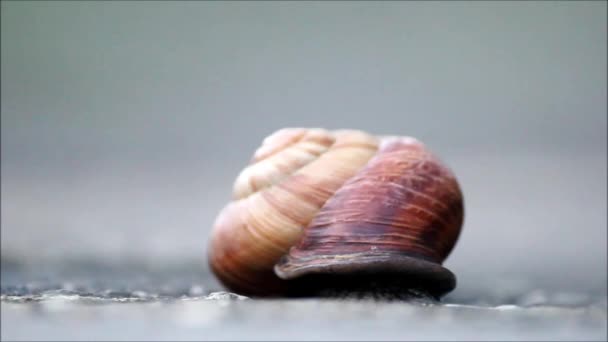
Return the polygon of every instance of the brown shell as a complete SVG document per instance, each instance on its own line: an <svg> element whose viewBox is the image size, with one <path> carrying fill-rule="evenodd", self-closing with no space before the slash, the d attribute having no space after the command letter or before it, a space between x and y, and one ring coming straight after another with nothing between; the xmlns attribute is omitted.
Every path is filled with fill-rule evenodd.
<svg viewBox="0 0 608 342"><path fill-rule="evenodd" d="M300 239L302 230L316 214L324 203L374 155L378 146L377 138L360 131L344 130L331 132L320 129L283 129L268 137L254 155L252 162L237 178L234 190L235 200L226 206L215 221L208 253L211 268L223 284L233 291L250 295L266 295L282 293L285 289L283 281L274 274L273 268L277 261Z"/></svg>
<svg viewBox="0 0 608 342"><path fill-rule="evenodd" d="M441 283L432 285L441 293L451 290L456 284L452 273L440 266L452 249L459 235L463 219L463 201L459 185L450 170L446 167L419 142L411 138L385 138L379 151L357 175L347 181L326 203L304 231L302 238L276 266L275 271L282 279L293 279L310 274L337 273L399 273L411 276L426 277Z"/></svg>
<svg viewBox="0 0 608 342"><path fill-rule="evenodd" d="M216 220L209 250L209 261L212 269L225 286L236 292L252 295L282 294L287 291L292 280L311 274L336 273L372 273L382 270L417 276L430 274L433 281L442 283L438 292L448 292L454 285L453 275L440 265L450 252L458 238L463 219L463 204L461 191L453 174L416 139L405 137L384 137L379 139L360 131L344 130L331 132L318 129L283 129L268 137L254 155L252 162L239 176L235 184L235 201L229 203Z"/></svg>

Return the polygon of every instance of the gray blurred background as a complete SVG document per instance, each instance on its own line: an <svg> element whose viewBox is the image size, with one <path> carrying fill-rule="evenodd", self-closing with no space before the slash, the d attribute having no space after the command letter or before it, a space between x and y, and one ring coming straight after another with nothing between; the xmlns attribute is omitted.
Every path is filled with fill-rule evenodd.
<svg viewBox="0 0 608 342"><path fill-rule="evenodd" d="M155 268L191 265L193 272L206 272L206 244L215 215L230 199L233 180L265 136L282 127L356 128L379 134L412 135L425 142L453 168L465 193L466 216L461 238L445 265L459 276L457 294L506 282L529 289L606 292L607 188L607 65L606 2L275 2L1 2L1 8L1 229L2 265L53 265L82 260L110 265L131 264Z"/></svg>

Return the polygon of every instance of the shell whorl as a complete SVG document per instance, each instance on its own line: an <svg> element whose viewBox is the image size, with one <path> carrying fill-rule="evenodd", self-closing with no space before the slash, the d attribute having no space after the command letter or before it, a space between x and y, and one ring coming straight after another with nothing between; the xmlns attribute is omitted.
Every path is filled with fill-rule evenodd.
<svg viewBox="0 0 608 342"><path fill-rule="evenodd" d="M293 279L313 274L394 273L399 273L403 277L427 278L426 287L433 287L432 292L439 295L452 289L455 285L455 279L452 273L440 265L452 249L458 237L463 219L463 204L461 191L452 172L447 168L416 139L391 137L383 139L376 155L353 177L348 180L325 204L306 228L302 238L275 267L275 271L282 279Z"/></svg>
<svg viewBox="0 0 608 342"><path fill-rule="evenodd" d="M374 136L361 131L293 128L279 130L266 138L254 154L251 162L238 176L233 189L234 199L221 212L215 222L209 250L209 261L212 269L225 286L234 291L252 295L280 294L287 290L287 280L310 273L342 270L367 269L371 264L388 269L407 268L407 273L419 268L424 273L437 268L441 277L453 275L440 266L452 249L459 235L463 219L463 201L459 186L452 172L419 141L412 137L389 136ZM445 287L439 290L445 292L451 285L449 278Z"/></svg>
<svg viewBox="0 0 608 342"><path fill-rule="evenodd" d="M378 139L361 131L351 130L329 131L321 129L302 129L297 128L279 130L265 139L261 147L255 152L251 163L238 176L234 186L234 200L225 207L215 221L209 251L209 262L212 269L224 285L235 291L250 294L269 294L281 292L285 284L273 272L274 265L301 237L302 231L326 201L374 155L378 147Z"/></svg>

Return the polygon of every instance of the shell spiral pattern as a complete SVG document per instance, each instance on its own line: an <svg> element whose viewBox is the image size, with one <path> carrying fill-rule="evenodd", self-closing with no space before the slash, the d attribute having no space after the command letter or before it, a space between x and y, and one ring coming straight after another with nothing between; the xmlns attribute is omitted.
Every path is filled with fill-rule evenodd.
<svg viewBox="0 0 608 342"><path fill-rule="evenodd" d="M373 267L385 270L405 270L405 274L421 267L438 269L449 277L451 273L440 266L450 253L458 238L463 221L463 199L457 180L451 171L418 140L408 137L379 137L357 130L335 130L291 128L280 130L267 137L255 153L250 164L238 175L233 189L234 199L219 214L214 224L208 252L210 267L222 283L232 291L250 295L279 295L288 292L291 280L313 273L368 271ZM449 291L455 284L448 284L441 292Z"/></svg>

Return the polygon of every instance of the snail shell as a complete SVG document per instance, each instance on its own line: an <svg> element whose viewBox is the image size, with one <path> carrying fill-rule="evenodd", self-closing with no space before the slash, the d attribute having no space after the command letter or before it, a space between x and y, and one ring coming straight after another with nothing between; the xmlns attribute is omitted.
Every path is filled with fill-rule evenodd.
<svg viewBox="0 0 608 342"><path fill-rule="evenodd" d="M293 128L279 130L265 139L254 155L250 164L238 176L234 186L234 199L220 213L214 224L209 250L209 262L213 271L224 285L235 292L251 295L277 295L289 293L292 288L306 289L325 286L327 282L316 276L331 275L333 283L338 283L334 275L389 275L393 278L411 279L438 296L453 289L455 285L455 276L441 265L457 241L463 220L463 199L458 183L452 172L418 140L408 137L377 137L358 130L330 130Z"/></svg>

